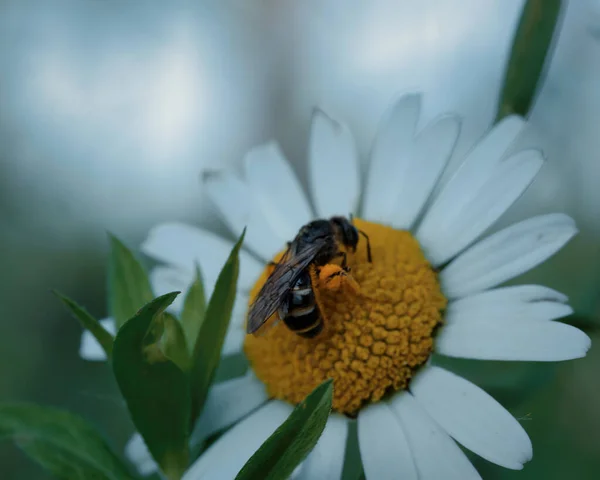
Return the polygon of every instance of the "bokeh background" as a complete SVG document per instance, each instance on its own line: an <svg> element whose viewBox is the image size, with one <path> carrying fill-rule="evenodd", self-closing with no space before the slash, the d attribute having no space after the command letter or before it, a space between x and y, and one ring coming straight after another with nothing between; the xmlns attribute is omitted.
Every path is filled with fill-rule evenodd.
<svg viewBox="0 0 600 480"><path fill-rule="evenodd" d="M49 291L55 287L78 301L99 317L105 316L107 230L136 248L152 225L165 220L185 220L224 231L202 193L199 180L202 169L238 168L246 149L273 138L277 140L302 179L306 178L305 160L311 111L316 104L351 126L365 160L380 118L391 99L404 90L420 90L425 93L421 126L443 112L453 111L463 116L462 134L448 170L452 171L465 153L493 123L510 46L523 4L523 0L383 1L206 0L183 7L170 2L62 1L2 0L0 6L0 400L31 400L72 409L96 423L120 451L132 430L107 367L78 359L80 328ZM550 262L526 275L526 280L544 283L568 294L577 314L572 320L598 342L600 248L600 2L589 0L565 0L553 51L530 114L530 124L518 144L542 147L548 162L532 186L502 220L500 226L533 214L560 211L574 216L581 234ZM487 364L481 367L458 361L452 365L498 397L522 422L534 442L534 460L521 472L506 471L479 459L474 462L485 478L527 479L600 478L600 354L595 344L586 359L558 364ZM43 479L49 477L9 443L0 444L0 478ZM360 473L348 466L344 478L357 479Z"/></svg>

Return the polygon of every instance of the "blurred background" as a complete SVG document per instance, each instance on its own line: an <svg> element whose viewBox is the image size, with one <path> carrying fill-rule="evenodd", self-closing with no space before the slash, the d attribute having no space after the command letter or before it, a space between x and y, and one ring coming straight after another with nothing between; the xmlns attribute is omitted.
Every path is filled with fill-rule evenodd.
<svg viewBox="0 0 600 480"><path fill-rule="evenodd" d="M404 90L422 90L425 94L420 125L449 110L463 116L462 134L448 170L452 171L468 149L493 125L511 43L524 2L520 0L327 1L259 0L199 1L189 7L153 2L1 0L0 9L0 400L29 400L72 409L97 424L120 452L132 429L107 366L78 359L80 328L49 291L55 288L78 300L99 318L105 315L107 230L136 248L152 225L167 220L183 220L223 230L200 190L200 171L239 165L246 150L274 137L304 181L310 115L315 104L351 126L365 160L380 118L391 99ZM563 211L576 218L581 234L551 261L520 280L540 282L567 293L577 314L572 320L598 343L600 236L600 1L565 0L550 59L530 114L530 124L518 144L543 148L548 162L534 183L498 226L540 213ZM507 471L479 459L474 462L484 478L529 479L598 478L600 470L600 355L595 345L585 359L559 364L495 364L478 367L459 360L452 366L481 384L517 416L533 439L534 459L520 472ZM9 443L0 444L0 478L43 479L48 476ZM345 478L358 479L358 473L347 467Z"/></svg>

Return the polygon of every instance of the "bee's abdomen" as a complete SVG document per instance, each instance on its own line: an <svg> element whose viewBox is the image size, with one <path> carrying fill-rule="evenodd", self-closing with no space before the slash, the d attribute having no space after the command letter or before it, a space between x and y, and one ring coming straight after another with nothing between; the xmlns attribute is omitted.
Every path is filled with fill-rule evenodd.
<svg viewBox="0 0 600 480"><path fill-rule="evenodd" d="M306 338L312 338L322 331L322 323L320 313L315 304L309 311L292 311L283 319L287 327L294 332L299 335Z"/></svg>
<svg viewBox="0 0 600 480"><path fill-rule="evenodd" d="M317 306L308 273L306 273L304 277L298 280L288 297L288 302L287 315L282 319L289 329L301 336L307 338L312 338L321 332L323 327L321 317L318 306Z"/></svg>

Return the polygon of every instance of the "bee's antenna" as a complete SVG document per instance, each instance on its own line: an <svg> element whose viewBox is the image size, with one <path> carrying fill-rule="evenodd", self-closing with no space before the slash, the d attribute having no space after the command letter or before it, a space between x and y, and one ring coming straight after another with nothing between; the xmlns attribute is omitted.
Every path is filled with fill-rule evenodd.
<svg viewBox="0 0 600 480"><path fill-rule="evenodd" d="M352 212L349 215L350 224L351 223L353 223L353 220L354 216Z"/></svg>
<svg viewBox="0 0 600 480"><path fill-rule="evenodd" d="M371 263L372 263L372 257L370 243L368 235L363 231L362 230L358 230L359 233L365 237L367 244L367 250L368 262Z"/></svg>

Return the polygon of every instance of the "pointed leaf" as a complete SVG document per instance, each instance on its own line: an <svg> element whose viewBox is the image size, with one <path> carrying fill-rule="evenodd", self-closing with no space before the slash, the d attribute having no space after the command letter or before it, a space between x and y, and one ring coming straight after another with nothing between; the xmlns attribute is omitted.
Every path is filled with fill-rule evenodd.
<svg viewBox="0 0 600 480"><path fill-rule="evenodd" d="M161 341L161 348L167 358L171 359L182 371L187 371L190 366L190 356L186 342L185 336L180 322L174 316L167 312L163 313L163 321L164 329Z"/></svg>
<svg viewBox="0 0 600 480"><path fill-rule="evenodd" d="M289 478L293 471L305 458L315 446L324 429L331 410L333 389L332 380L327 380L319 386L300 403L296 407L287 419L261 446L248 461L237 475L235 480L274 479L280 479Z"/></svg>
<svg viewBox="0 0 600 480"><path fill-rule="evenodd" d="M125 400L135 427L142 436L151 454L168 478L180 478L188 463L188 443L190 420L190 392L189 377L172 361L163 354L158 346L159 336L163 332L156 328L156 320L173 301L179 292L173 292L159 297L143 307L136 315L125 323L116 336L113 351L113 370L120 390Z"/></svg>
<svg viewBox="0 0 600 480"><path fill-rule="evenodd" d="M239 269L239 251L243 242L245 232L245 228L232 250L218 277L214 290L207 307L205 317L197 336L192 357L192 422L196 419L202 410L208 391L218 365L224 339L228 329L235 299Z"/></svg>
<svg viewBox="0 0 600 480"><path fill-rule="evenodd" d="M96 429L81 417L59 409L24 403L25 404L0 404L0 438L10 438L34 460L58 478L72 480L86 479L127 480L133 478L120 460L111 450Z"/></svg>
<svg viewBox="0 0 600 480"><path fill-rule="evenodd" d="M54 290L53 292L71 312L81 324L83 328L89 330L96 339L105 352L108 359L110 359L112 355L113 343L113 337L100 323L100 322L74 301Z"/></svg>
<svg viewBox="0 0 600 480"><path fill-rule="evenodd" d="M206 302L204 288L201 273L198 265L196 271L196 276L195 280L188 290L181 315L181 322L190 353L193 352L194 347L198 333L204 320L206 307Z"/></svg>
<svg viewBox="0 0 600 480"><path fill-rule="evenodd" d="M153 299L152 291L146 271L131 251L117 238L111 235L110 237L111 249L109 261L108 284L108 297L109 310L116 323L117 329L121 327L128 319L134 316L139 309Z"/></svg>
<svg viewBox="0 0 600 480"><path fill-rule="evenodd" d="M542 77L542 73L546 58L550 56L550 48L554 32L557 25L561 8L561 0L527 0L522 12L519 24L515 34L506 72L496 120L497 122L509 114L518 114L524 116L528 113Z"/></svg>

